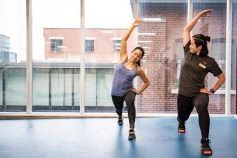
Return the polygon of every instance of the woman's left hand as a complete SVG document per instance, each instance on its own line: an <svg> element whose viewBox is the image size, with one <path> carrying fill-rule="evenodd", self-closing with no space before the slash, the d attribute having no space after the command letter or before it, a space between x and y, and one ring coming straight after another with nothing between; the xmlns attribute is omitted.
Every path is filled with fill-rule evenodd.
<svg viewBox="0 0 237 158"><path fill-rule="evenodd" d="M201 94L202 93L205 93L209 95L210 95L214 94L208 90L210 89L206 88L204 88L200 89Z"/></svg>

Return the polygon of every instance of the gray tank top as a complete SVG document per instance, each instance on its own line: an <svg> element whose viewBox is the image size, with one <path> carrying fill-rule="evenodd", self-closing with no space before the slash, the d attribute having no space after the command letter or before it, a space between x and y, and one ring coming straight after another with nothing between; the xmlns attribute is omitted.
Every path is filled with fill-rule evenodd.
<svg viewBox="0 0 237 158"><path fill-rule="evenodd" d="M133 86L133 81L136 76L137 66L134 69L130 70L126 69L124 64L126 63L124 62L123 62L116 67L114 76L112 84L112 90L111 95L116 96L124 96Z"/></svg>

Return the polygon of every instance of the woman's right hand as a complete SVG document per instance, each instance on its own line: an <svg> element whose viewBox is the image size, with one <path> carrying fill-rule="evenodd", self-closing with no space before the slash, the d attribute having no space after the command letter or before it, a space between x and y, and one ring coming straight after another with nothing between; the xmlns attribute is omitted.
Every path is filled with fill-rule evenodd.
<svg viewBox="0 0 237 158"><path fill-rule="evenodd" d="M211 16L211 14L213 10L209 9L210 10L204 10L200 12L200 16L203 17L207 17Z"/></svg>
<svg viewBox="0 0 237 158"><path fill-rule="evenodd" d="M135 27L139 26L142 22L143 21L139 18L135 19L135 21L133 23L134 28Z"/></svg>

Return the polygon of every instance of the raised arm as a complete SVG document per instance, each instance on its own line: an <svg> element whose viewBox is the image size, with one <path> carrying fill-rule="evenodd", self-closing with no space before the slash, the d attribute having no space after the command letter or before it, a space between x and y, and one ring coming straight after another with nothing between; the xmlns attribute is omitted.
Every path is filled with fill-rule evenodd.
<svg viewBox="0 0 237 158"><path fill-rule="evenodd" d="M211 10L204 10L200 12L184 27L183 34L183 46L184 46L189 42L191 38L190 33L197 22L201 17L206 17L210 16Z"/></svg>
<svg viewBox="0 0 237 158"><path fill-rule="evenodd" d="M136 19L124 35L121 41L120 51L120 55L119 62L120 63L126 60L128 60L127 47L127 41L135 27L139 26L141 24L142 20L138 18L139 19Z"/></svg>

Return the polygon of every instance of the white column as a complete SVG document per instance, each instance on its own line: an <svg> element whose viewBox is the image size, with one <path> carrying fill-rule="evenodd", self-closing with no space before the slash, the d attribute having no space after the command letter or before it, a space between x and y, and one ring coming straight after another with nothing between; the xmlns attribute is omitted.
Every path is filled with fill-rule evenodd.
<svg viewBox="0 0 237 158"><path fill-rule="evenodd" d="M81 0L81 7L80 18L81 16L80 23L81 25L80 26L81 30L80 41L81 50L80 48L80 112L82 115L85 111L84 98L85 80L85 46L84 42L85 28L85 21L84 8L85 10L84 5L84 0Z"/></svg>
<svg viewBox="0 0 237 158"><path fill-rule="evenodd" d="M139 4L138 0L134 0L133 3L134 1L133 5L134 19L135 20L137 18L142 18L140 17L139 16ZM135 102L135 106L137 110L138 113L140 113L140 105L141 107L140 98L141 100L140 95L137 95L136 98ZM133 41L134 39L133 45L136 46L138 45L138 30L136 27L135 30L133 32L134 36ZM138 83L139 80L138 77L133 81L135 81L134 84L137 88L139 86ZM131 25L130 23L129 26Z"/></svg>
<svg viewBox="0 0 237 158"><path fill-rule="evenodd" d="M133 10L134 12L134 18L138 18L138 14L139 16L138 12L139 14L138 10L139 11L138 9L139 5L138 0L134 0Z"/></svg>
<svg viewBox="0 0 237 158"><path fill-rule="evenodd" d="M188 13L187 18L187 23L191 21L193 17L193 4L192 0L188 0L188 9L187 7L188 11L187 9ZM192 30L191 33L192 35Z"/></svg>
<svg viewBox="0 0 237 158"><path fill-rule="evenodd" d="M227 6L226 11L227 9L226 18L226 64L225 62L226 66L225 75L226 76L225 87L225 115L229 115L231 112L231 101L230 103L231 97L231 57L232 39L232 0L227 0Z"/></svg>
<svg viewBox="0 0 237 158"><path fill-rule="evenodd" d="M32 112L32 1L30 0L26 0L26 111L28 114Z"/></svg>

